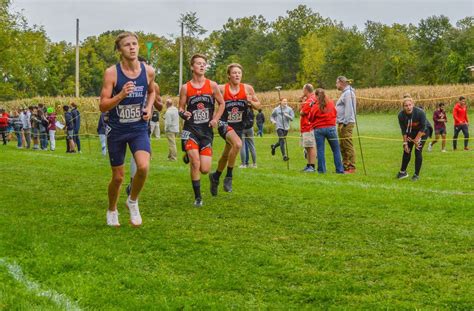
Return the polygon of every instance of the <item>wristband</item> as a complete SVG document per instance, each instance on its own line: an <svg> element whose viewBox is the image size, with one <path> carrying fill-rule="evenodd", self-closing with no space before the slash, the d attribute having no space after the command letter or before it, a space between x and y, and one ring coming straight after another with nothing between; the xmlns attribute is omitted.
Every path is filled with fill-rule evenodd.
<svg viewBox="0 0 474 311"><path fill-rule="evenodd" d="M403 142L403 145L408 145L408 142Z"/></svg>
<svg viewBox="0 0 474 311"><path fill-rule="evenodd" d="M184 120L187 120L187 117L186 117L184 112L183 111L179 111L179 113L178 113L180 117Z"/></svg>

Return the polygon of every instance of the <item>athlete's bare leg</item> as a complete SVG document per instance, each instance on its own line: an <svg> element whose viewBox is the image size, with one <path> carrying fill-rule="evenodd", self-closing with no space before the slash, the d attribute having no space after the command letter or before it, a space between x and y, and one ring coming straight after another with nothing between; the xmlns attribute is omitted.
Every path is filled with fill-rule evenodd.
<svg viewBox="0 0 474 311"><path fill-rule="evenodd" d="M315 164L316 156L316 148L312 147L308 147L306 148L305 148L307 152L307 156L308 164L310 164L314 165Z"/></svg>
<svg viewBox="0 0 474 311"><path fill-rule="evenodd" d="M112 171L112 178L110 182L108 187L109 209L111 211L113 211L117 209L117 204L119 196L120 188L124 178L124 167L125 166L122 165L118 166L113 166L111 167Z"/></svg>
<svg viewBox="0 0 474 311"><path fill-rule="evenodd" d="M238 154L239 154L242 147L242 142L240 138L235 131L229 131L226 136L226 142L225 148L221 157L218 163L217 171L222 172L226 166L233 168Z"/></svg>
<svg viewBox="0 0 474 311"><path fill-rule="evenodd" d="M203 174L207 174L210 172L212 163L212 156L200 155L200 173Z"/></svg>
<svg viewBox="0 0 474 311"><path fill-rule="evenodd" d="M229 154L232 148L232 145L228 143L226 143L222 154L218 162L217 171L222 172L225 168L227 165L229 157Z"/></svg>
<svg viewBox="0 0 474 311"><path fill-rule="evenodd" d="M442 150L446 150L446 134L442 134Z"/></svg>
<svg viewBox="0 0 474 311"><path fill-rule="evenodd" d="M132 201L136 201L140 192L142 189L146 179L148 172L149 167L150 155L147 151L140 150L134 153L134 157L136 165L136 172L133 178L130 195L130 198Z"/></svg>
<svg viewBox="0 0 474 311"><path fill-rule="evenodd" d="M187 150L188 157L189 157L191 180L196 181L196 180L200 180L200 169L201 163L199 154L199 150L195 149L190 149L192 150Z"/></svg>
<svg viewBox="0 0 474 311"><path fill-rule="evenodd" d="M190 166L191 180L196 201L195 200L194 206L198 207L202 206L201 192L200 187L200 179L201 173L207 173L210 168L211 160L212 162L212 157L205 157L211 159L209 160L202 161L203 156L199 156L199 150L195 149L187 150L187 154L190 162ZM201 165L204 164L204 167ZM207 167L207 171L205 170Z"/></svg>

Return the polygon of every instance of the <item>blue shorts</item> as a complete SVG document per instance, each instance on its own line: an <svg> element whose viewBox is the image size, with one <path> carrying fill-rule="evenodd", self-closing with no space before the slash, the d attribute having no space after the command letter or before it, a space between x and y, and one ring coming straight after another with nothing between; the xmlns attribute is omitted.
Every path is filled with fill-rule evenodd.
<svg viewBox="0 0 474 311"><path fill-rule="evenodd" d="M137 132L122 134L118 135L109 133L107 137L107 144L109 153L109 157L111 166L120 166L124 164L127 143L133 155L136 151L145 151L151 153L150 139L148 135L147 130Z"/></svg>

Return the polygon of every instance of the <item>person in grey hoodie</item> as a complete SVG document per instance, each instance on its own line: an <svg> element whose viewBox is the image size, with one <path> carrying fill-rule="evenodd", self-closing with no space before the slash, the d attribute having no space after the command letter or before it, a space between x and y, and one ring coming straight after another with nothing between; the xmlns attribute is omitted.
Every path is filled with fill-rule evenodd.
<svg viewBox="0 0 474 311"><path fill-rule="evenodd" d="M336 103L338 135L340 140L340 145L344 168L345 173L354 173L356 168L355 163L355 151L352 138L356 119L356 97L353 89L350 84L350 82L345 76L339 76L336 81L336 86L338 90L343 92Z"/></svg>
<svg viewBox="0 0 474 311"><path fill-rule="evenodd" d="M288 100L285 98L283 98L278 106L272 111L271 118L271 122L275 125L277 133L279 139L277 143L271 145L271 154L275 155L276 148L280 147L284 162L289 160L289 159L285 149L286 137L290 128L290 124L294 117L294 112L292 108L288 106Z"/></svg>

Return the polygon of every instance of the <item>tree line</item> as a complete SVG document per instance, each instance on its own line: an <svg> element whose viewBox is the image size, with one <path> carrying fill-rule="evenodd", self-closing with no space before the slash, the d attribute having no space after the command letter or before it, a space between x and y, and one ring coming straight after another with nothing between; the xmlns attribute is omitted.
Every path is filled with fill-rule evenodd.
<svg viewBox="0 0 474 311"><path fill-rule="evenodd" d="M273 21L267 21L262 15L228 19L221 29L209 33L200 25L196 13L190 12L181 15L180 21L184 22L184 81L191 76L186 61L195 52L206 54L209 58L208 77L220 82L227 81L226 66L232 62L238 62L244 66L244 80L253 85L257 91L272 90L277 84L287 89L300 88L304 83L311 82L323 88L333 88L337 76L342 74L354 79L356 87L376 87L392 85L469 83L471 76L466 67L474 64L474 17L469 16L453 24L446 16L432 16L421 20L418 25L384 24L367 20L363 30L353 27L346 27L341 23L323 16L304 5L300 5ZM7 100L40 96L74 96L75 45L65 42L51 42L42 26L30 26L23 15L10 11L10 0L0 0L0 39L2 50L0 60L0 100ZM115 36L123 30L115 30L85 38L80 45L80 96L99 96L104 70L118 61L118 55L113 49ZM162 93L174 95L178 93L180 38L158 36L154 34L140 32L140 54L147 59L146 42L153 42L149 62L157 70L156 81L161 85Z"/></svg>

